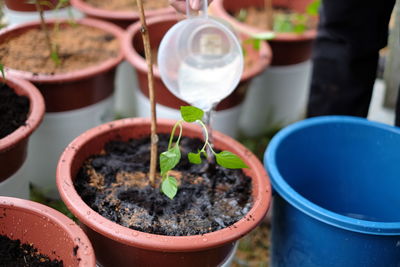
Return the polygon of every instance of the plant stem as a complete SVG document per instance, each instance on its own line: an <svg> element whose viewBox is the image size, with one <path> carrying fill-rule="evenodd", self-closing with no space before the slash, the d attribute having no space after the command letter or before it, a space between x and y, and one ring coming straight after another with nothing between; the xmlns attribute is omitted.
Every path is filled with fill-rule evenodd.
<svg viewBox="0 0 400 267"><path fill-rule="evenodd" d="M267 22L266 20L267 25L266 25L268 30L273 30L273 9L272 0L264 0L265 9L267 14Z"/></svg>
<svg viewBox="0 0 400 267"><path fill-rule="evenodd" d="M181 120L177 122L174 126L172 130L168 145L168 151L171 148L175 132L176 131L176 127L179 126L180 128L180 132L176 143L179 143L180 139L182 135L182 120Z"/></svg>
<svg viewBox="0 0 400 267"><path fill-rule="evenodd" d="M150 182L154 187L155 183L155 178L157 162L157 148L158 138L157 133L156 114L154 94L154 83L153 66L153 62L151 52L149 33L148 30L144 13L143 3L142 0L137 0L137 4L139 9L140 19L142 25L141 29L141 33L143 41L144 46L145 54L148 70L148 86L149 94L151 109L151 146L150 165L149 178Z"/></svg>
<svg viewBox="0 0 400 267"><path fill-rule="evenodd" d="M44 13L42 7L39 2L39 0L36 0L35 2L36 8L39 13L40 19L41 28L43 32L45 35L46 42L50 53L50 58L53 53L53 47L48 29L46 23L45 24Z"/></svg>

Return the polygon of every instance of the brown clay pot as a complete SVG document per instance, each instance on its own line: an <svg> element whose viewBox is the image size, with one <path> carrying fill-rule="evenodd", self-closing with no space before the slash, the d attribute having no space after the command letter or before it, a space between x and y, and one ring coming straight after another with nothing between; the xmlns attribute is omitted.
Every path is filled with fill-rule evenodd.
<svg viewBox="0 0 400 267"><path fill-rule="evenodd" d="M270 48L264 41L259 51L254 50L251 45L245 45L247 56L251 57L254 64L244 70L239 84L230 96L221 101L216 108L217 111L234 107L240 104L243 100L247 89L252 78L256 76L264 70L271 63L272 53ZM133 65L137 72L139 85L141 92L149 98L147 73L148 67L144 57L144 49L140 31L141 25L139 22L132 25L127 29L122 46L123 50L128 61ZM182 18L179 14L169 14L164 16L148 18L147 24L150 35L150 41L152 48L158 48L165 33ZM178 109L182 106L189 104L175 97L165 86L161 79L157 66L153 66L154 78L154 83L156 102L160 104L171 108Z"/></svg>
<svg viewBox="0 0 400 267"><path fill-rule="evenodd" d="M272 49L273 59L271 65L274 66L290 65L300 63L308 60L311 56L313 42L316 37L316 29L311 29L301 34L293 33L276 33L276 37L272 40L268 41ZM237 12L241 9L253 6L263 8L265 1L261 0L234 1L224 0L215 0L211 6L211 13L227 21L235 28L247 33L251 34L263 32L265 30L254 27L241 22L231 15ZM272 0L274 6L284 7L299 12L304 12L306 6L313 0Z"/></svg>
<svg viewBox="0 0 400 267"><path fill-rule="evenodd" d="M26 121L26 125L21 126L12 133L0 140L0 182L4 181L18 170L25 161L27 153L27 148L29 137L39 125L43 118L45 110L45 106L43 98L37 88L27 81L15 78L6 73L6 83L9 87L14 89L15 93L19 95L23 95L28 97L30 102L30 109L28 117ZM5 81L0 78L1 83Z"/></svg>
<svg viewBox="0 0 400 267"><path fill-rule="evenodd" d="M115 11L102 9L94 7L90 5L83 0L71 0L71 5L85 14L89 17L105 20L113 23L125 29L134 22L139 20L139 13L135 11ZM165 8L145 11L146 17L153 17L153 16L157 17L165 14L174 12L174 9L171 7L167 7Z"/></svg>
<svg viewBox="0 0 400 267"><path fill-rule="evenodd" d="M83 69L61 74L48 75L40 74L12 69L5 67L10 74L16 77L28 80L34 84L39 89L43 96L46 104L46 112L59 112L72 110L88 106L99 102L111 96L114 90L114 78L117 65L122 61L123 57L122 50L117 57L112 58L100 64ZM98 20L90 19L83 19L75 21L80 24L98 28L113 35L121 41L122 40L123 32L120 28L110 23ZM19 26L0 31L0 42L4 42L7 38L18 35L29 29L41 27L39 22L30 22ZM47 24L52 24L55 22L51 19Z"/></svg>
<svg viewBox="0 0 400 267"><path fill-rule="evenodd" d="M73 266L92 267L96 266L96 262L94 252L89 240L82 230L69 218L57 211L46 206L32 201L15 198L0 196L0 234L8 237L14 240L18 239L23 243L32 244L41 253L46 255L53 260L55 259L63 261L64 266Z"/></svg>
<svg viewBox="0 0 400 267"><path fill-rule="evenodd" d="M34 3L29 3L29 1L25 0L5 0L4 2L7 8L11 10L25 12L30 12L37 11ZM57 5L58 1L59 0L47 0L47 2L50 2L54 7ZM48 5L41 5L43 10L48 10L52 9L52 7Z"/></svg>
<svg viewBox="0 0 400 267"><path fill-rule="evenodd" d="M93 128L76 138L66 149L61 156L57 170L57 184L61 197L71 211L81 222L95 249L98 261L102 266L172 266L176 267L185 266L217 266L222 263L232 249L235 241L244 236L259 224L267 212L271 198L271 189L269 179L261 163L249 150L233 139L218 132L213 132L215 148L231 151L241 157L250 168L243 171L252 178L253 188L253 206L247 215L231 227L202 235L184 236L165 236L145 233L121 226L103 217L86 205L74 188L73 183L78 171L87 157L100 152L106 142L117 139L124 140L148 136L150 131L150 119L138 118L115 121ZM201 128L197 125L185 124L183 130L184 136L201 138L202 134ZM170 133L175 121L163 119L158 119L158 133Z"/></svg>

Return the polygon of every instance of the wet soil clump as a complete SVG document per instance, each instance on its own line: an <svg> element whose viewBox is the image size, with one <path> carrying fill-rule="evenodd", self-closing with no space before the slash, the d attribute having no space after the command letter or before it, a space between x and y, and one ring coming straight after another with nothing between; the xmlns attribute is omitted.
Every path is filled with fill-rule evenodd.
<svg viewBox="0 0 400 267"><path fill-rule="evenodd" d="M8 266L10 267L14 266L33 267L39 266L44 267L59 267L63 266L63 262L56 259L52 260L47 256L40 253L38 251L33 245L29 244L23 244L18 240L13 240L4 235L0 235L0 266Z"/></svg>
<svg viewBox="0 0 400 267"><path fill-rule="evenodd" d="M11 88L6 84L1 84L0 87L0 139L5 137L15 131L16 129L25 124L29 112L30 104L28 97L24 96L17 95L12 88Z"/></svg>

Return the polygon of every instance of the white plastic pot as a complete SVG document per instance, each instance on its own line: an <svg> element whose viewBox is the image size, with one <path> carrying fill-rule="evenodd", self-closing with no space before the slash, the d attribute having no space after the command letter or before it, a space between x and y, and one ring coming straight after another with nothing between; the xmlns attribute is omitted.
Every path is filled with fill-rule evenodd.
<svg viewBox="0 0 400 267"><path fill-rule="evenodd" d="M308 96L311 70L311 61L307 61L298 64L283 66L271 66L260 75L253 80L247 93L243 106L243 110L239 121L240 129L246 136L256 136L261 134L267 129L271 127L281 127L304 118Z"/></svg>
<svg viewBox="0 0 400 267"><path fill-rule="evenodd" d="M3 11L6 22L9 26L13 26L25 23L27 22L38 21L39 17L38 12L32 11L18 11L12 10L4 6ZM65 7L67 8L62 8L58 10L50 10L44 11L45 19L56 19L67 18L67 19L71 18L71 13L73 19L78 19L83 17L83 14L79 11L72 7ZM72 9L69 12L68 9Z"/></svg>
<svg viewBox="0 0 400 267"><path fill-rule="evenodd" d="M83 132L93 127L113 119L113 108L114 102L112 96L95 104L79 109L62 112L56 112L46 113L42 123L35 133L31 136L32 140L29 145L27 161L31 179L31 182L45 192L47 196L54 198L59 198L56 186L56 168L58 160L62 152L65 148L72 140Z"/></svg>
<svg viewBox="0 0 400 267"><path fill-rule="evenodd" d="M117 68L116 75L115 88L115 111L118 116L125 117L135 117L137 112L136 105L135 90L139 90L136 71L127 61L123 61Z"/></svg>

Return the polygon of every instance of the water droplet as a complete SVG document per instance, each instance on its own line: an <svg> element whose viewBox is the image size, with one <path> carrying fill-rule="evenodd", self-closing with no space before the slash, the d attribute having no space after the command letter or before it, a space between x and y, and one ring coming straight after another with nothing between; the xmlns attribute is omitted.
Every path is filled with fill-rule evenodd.
<svg viewBox="0 0 400 267"><path fill-rule="evenodd" d="M87 211L86 214L89 215L91 214L91 211Z"/></svg>
<svg viewBox="0 0 400 267"><path fill-rule="evenodd" d="M203 240L205 243L208 239L207 238L203 238Z"/></svg>
<svg viewBox="0 0 400 267"><path fill-rule="evenodd" d="M132 236L137 237L138 236L138 232L134 232L133 231Z"/></svg>

